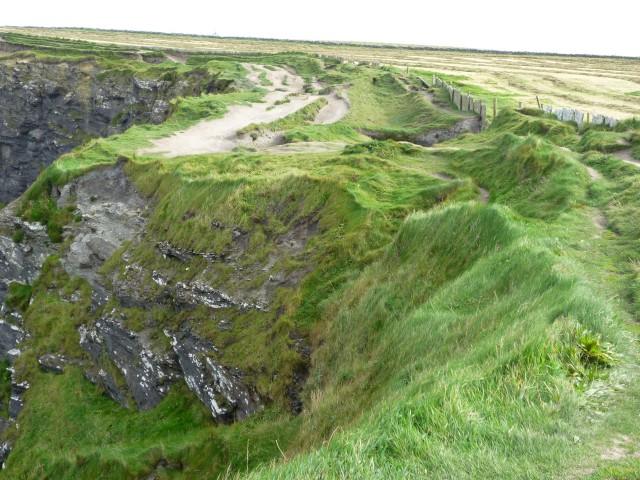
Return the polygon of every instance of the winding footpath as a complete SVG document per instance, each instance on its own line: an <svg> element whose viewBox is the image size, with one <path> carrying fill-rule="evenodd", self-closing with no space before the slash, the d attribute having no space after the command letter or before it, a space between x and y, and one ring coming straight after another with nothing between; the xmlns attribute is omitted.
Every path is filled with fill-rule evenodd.
<svg viewBox="0 0 640 480"><path fill-rule="evenodd" d="M626 149L618 151L614 153L615 156L624 162L635 166L636 167L640 168L640 160L638 160L633 157L631 148Z"/></svg>
<svg viewBox="0 0 640 480"><path fill-rule="evenodd" d="M335 93L321 95L304 93L304 80L299 76L284 68L267 69L263 66L244 64L249 71L248 80L257 85L266 84L267 93L261 103L242 104L230 106L224 117L203 121L183 131L178 132L170 136L153 141L153 146L141 150L140 154L158 154L168 157L225 152L240 146L263 148L272 147L281 143L277 132L261 136L254 140L238 134L240 130L252 124L269 123L288 116L322 97L326 98L328 103L319 113L315 123L327 124L339 121L347 114L349 105L345 98ZM268 82L261 81L261 77L266 78Z"/></svg>

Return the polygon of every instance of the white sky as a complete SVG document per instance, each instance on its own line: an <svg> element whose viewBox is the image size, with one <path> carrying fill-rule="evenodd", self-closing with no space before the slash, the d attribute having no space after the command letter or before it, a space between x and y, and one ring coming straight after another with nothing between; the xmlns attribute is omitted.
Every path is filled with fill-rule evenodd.
<svg viewBox="0 0 640 480"><path fill-rule="evenodd" d="M0 9L0 25L23 26L68 26L240 36L296 39L381 42L503 50L640 56L640 0L506 0L420 1L398 0L370 1L328 0L209 0L152 0L3 0Z"/></svg>

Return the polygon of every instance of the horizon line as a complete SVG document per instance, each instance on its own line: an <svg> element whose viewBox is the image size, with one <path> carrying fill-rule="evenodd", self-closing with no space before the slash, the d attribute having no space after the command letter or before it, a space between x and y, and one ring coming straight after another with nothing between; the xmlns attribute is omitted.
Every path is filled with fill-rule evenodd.
<svg viewBox="0 0 640 480"><path fill-rule="evenodd" d="M28 29L51 30L79 30L105 32L143 34L150 34L218 39L237 40L247 40L268 41L286 43L300 43L342 46L380 48L440 51L454 51L489 54L510 55L549 56L602 58L610 58L636 60L640 60L640 56L634 56L611 54L569 53L522 50L516 51L510 50L488 49L448 46L440 46L395 42L388 42L347 40L323 40L244 36L240 35L226 35L155 31L151 30L135 30L112 28L80 27L50 27L27 25L22 26L0 25L0 29ZM164 47L168 48L175 48L179 50L188 50L174 47ZM144 47L148 48L163 48L161 47ZM91 43L91 40L82 40Z"/></svg>

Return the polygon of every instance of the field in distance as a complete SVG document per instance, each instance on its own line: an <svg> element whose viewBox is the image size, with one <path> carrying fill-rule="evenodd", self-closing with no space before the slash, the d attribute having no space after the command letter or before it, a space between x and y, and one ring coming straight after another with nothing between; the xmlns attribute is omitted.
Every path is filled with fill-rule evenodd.
<svg viewBox="0 0 640 480"><path fill-rule="evenodd" d="M496 53L386 45L354 44L230 38L153 33L109 31L79 29L13 28L0 28L0 32L9 32L56 37L133 47L184 50L198 52L230 52L237 53L260 52L269 53L295 51L342 57L349 61L380 63L424 71L427 77L434 71L475 96L488 100L497 98L499 107L516 106L521 102L525 106L536 106L536 95L542 103L560 107L568 107L607 115L622 119L640 115L640 60L628 58Z"/></svg>

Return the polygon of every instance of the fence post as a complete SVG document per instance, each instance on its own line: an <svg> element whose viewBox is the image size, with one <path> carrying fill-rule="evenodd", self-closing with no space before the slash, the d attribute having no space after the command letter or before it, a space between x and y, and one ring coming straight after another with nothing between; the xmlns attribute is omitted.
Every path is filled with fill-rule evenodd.
<svg viewBox="0 0 640 480"><path fill-rule="evenodd" d="M497 99L495 98L493 98L493 116L494 120L497 115Z"/></svg>

